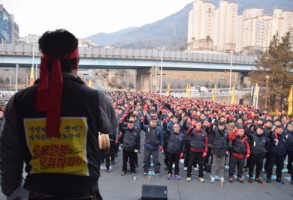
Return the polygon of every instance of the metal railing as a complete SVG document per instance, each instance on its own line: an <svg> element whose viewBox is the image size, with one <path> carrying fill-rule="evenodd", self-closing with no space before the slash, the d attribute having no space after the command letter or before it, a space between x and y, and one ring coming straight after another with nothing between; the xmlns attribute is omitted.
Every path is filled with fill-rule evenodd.
<svg viewBox="0 0 293 200"><path fill-rule="evenodd" d="M95 47L80 47L79 50L80 57L91 58L99 58L122 59L131 59L154 60L161 60L161 49L133 49L117 48ZM231 63L231 54L218 54L200 53L181 51L163 51L163 61L176 61L195 62L218 63ZM32 56L34 53L34 56L39 56L41 55L37 44L0 44L0 55ZM240 64L255 65L257 57L250 56L232 55L232 64Z"/></svg>

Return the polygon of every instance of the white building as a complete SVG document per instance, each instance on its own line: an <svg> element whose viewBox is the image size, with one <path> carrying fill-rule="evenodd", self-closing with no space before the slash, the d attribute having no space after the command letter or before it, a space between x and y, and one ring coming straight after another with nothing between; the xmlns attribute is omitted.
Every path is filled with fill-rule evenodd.
<svg viewBox="0 0 293 200"><path fill-rule="evenodd" d="M213 47L213 43L214 37L213 39L214 27L214 21L215 5L212 3L206 2L203 0L195 0L193 3L193 9L191 9L189 13L188 28L188 49L191 50L204 48L202 49L210 49Z"/></svg>
<svg viewBox="0 0 293 200"><path fill-rule="evenodd" d="M253 9L248 9L243 12L242 33L242 39L241 44L242 48L242 52L258 50L262 51L266 51L268 48L271 40L274 35L278 33L281 38L293 27L293 11L283 11L280 9L275 9L272 15L267 15L263 13L263 9L255 8L251 8Z"/></svg>
<svg viewBox="0 0 293 200"><path fill-rule="evenodd" d="M236 35L236 52L241 52L242 50L242 45L243 33L242 29L243 31L243 15L239 15L238 17L237 15L237 21L236 30L237 28Z"/></svg>
<svg viewBox="0 0 293 200"><path fill-rule="evenodd" d="M238 5L237 3L231 2L231 3L226 0L220 0L219 8L216 10L215 17L215 30L214 35L215 41L214 46L215 44L215 49L219 51L235 51L236 49L237 27Z"/></svg>
<svg viewBox="0 0 293 200"><path fill-rule="evenodd" d="M293 27L293 12L291 11L283 11L280 9L274 9L273 15L272 30L271 34L274 35L278 33L280 37L281 37L285 36L288 31Z"/></svg>
<svg viewBox="0 0 293 200"><path fill-rule="evenodd" d="M254 8L252 9L248 9L243 12L242 33L242 41L241 45L242 47L242 51L252 51L254 50L265 51L268 46L271 39L271 30L270 32L272 25L272 16L263 14L263 9Z"/></svg>
<svg viewBox="0 0 293 200"><path fill-rule="evenodd" d="M275 9L272 16L265 14L263 8L253 8L244 10L243 15L238 15L238 4L230 2L227 0L220 0L219 6L216 10L214 3L210 3L206 0L194 0L193 5L193 9L189 11L188 32L188 50L211 50L223 52L228 52L235 51L233 52L251 53L259 51L266 51L268 48L273 35L277 34L281 37L285 36L288 31L292 31L293 25L293 11L284 11L280 9Z"/></svg>

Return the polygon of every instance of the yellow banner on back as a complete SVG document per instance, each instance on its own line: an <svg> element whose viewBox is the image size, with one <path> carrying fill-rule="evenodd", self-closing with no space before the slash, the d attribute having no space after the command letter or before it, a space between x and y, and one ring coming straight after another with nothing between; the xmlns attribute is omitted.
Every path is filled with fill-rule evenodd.
<svg viewBox="0 0 293 200"><path fill-rule="evenodd" d="M31 174L46 173L59 173L77 175L89 175L87 164L86 151L86 144L88 127L86 118L78 117L61 117L60 133L60 137L49 137L45 134L46 124L46 119L42 118L24 119L24 123L26 138L27 143L32 156L30 163L32 167Z"/></svg>

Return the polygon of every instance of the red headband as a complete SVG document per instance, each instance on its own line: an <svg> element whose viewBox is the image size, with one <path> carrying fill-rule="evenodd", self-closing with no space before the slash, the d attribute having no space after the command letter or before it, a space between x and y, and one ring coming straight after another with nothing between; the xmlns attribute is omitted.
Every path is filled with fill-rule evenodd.
<svg viewBox="0 0 293 200"><path fill-rule="evenodd" d="M67 59L78 58L78 49L76 48L73 52L62 57L56 58L52 58L48 55L43 54L41 58L40 71L40 76L39 83L37 91L37 106L36 110L39 112L47 112L46 131L46 135L50 137L59 137L60 120L61 106L62 99L63 81L63 77L61 68L60 59ZM50 75L48 69L48 61L52 59L52 69ZM77 65L73 69L77 69Z"/></svg>

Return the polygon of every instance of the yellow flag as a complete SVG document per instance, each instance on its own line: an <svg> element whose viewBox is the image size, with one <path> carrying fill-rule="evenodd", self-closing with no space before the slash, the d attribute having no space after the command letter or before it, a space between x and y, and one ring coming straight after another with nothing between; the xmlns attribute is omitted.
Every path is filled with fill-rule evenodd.
<svg viewBox="0 0 293 200"><path fill-rule="evenodd" d="M33 85L35 80L34 75L34 66L31 67L30 75L29 86L32 86Z"/></svg>
<svg viewBox="0 0 293 200"><path fill-rule="evenodd" d="M168 83L166 95L167 96L171 95L170 94L170 84Z"/></svg>
<svg viewBox="0 0 293 200"><path fill-rule="evenodd" d="M91 79L90 78L88 85L90 88L93 88L93 83Z"/></svg>
<svg viewBox="0 0 293 200"><path fill-rule="evenodd" d="M216 83L213 90L213 92L212 101L215 102L216 100L217 88Z"/></svg>
<svg viewBox="0 0 293 200"><path fill-rule="evenodd" d="M188 89L189 91L188 83L186 86L186 94L185 95L188 99L189 95L188 97L189 94Z"/></svg>
<svg viewBox="0 0 293 200"><path fill-rule="evenodd" d="M293 113L293 85L291 85L291 87L288 99L288 115L292 115Z"/></svg>
<svg viewBox="0 0 293 200"><path fill-rule="evenodd" d="M232 89L231 93L231 97L230 104L234 104L235 102L235 86L233 86Z"/></svg>

